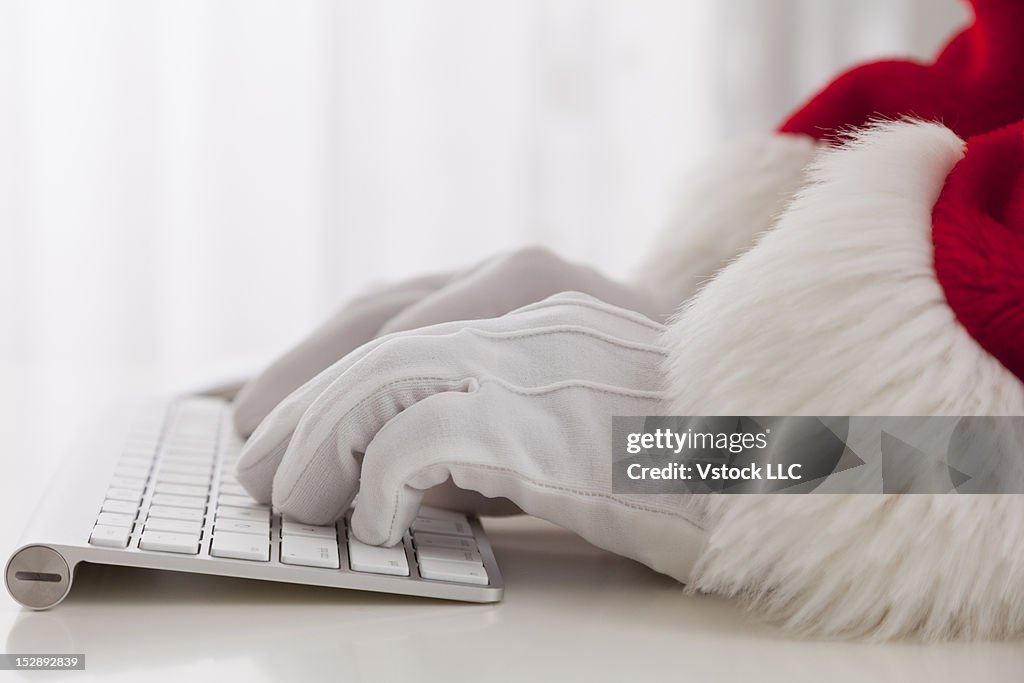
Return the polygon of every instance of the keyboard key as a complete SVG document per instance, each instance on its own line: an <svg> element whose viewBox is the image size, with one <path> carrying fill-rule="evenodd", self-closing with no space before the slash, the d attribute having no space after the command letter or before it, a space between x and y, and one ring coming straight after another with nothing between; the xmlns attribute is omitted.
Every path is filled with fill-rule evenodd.
<svg viewBox="0 0 1024 683"><path fill-rule="evenodd" d="M159 466L162 471L179 471L189 474L202 474L209 478L214 464L212 460L207 461L187 459L171 458L166 458L161 460ZM195 468L195 472L188 471L188 468Z"/></svg>
<svg viewBox="0 0 1024 683"><path fill-rule="evenodd" d="M171 472L198 476L202 476L209 480L212 469L212 465L200 465L169 462L159 464L159 471L162 473Z"/></svg>
<svg viewBox="0 0 1024 683"><path fill-rule="evenodd" d="M252 521L261 521L269 523L270 515L269 508L260 509L242 508L227 506L217 506L217 519L225 518Z"/></svg>
<svg viewBox="0 0 1024 683"><path fill-rule="evenodd" d="M419 564L420 575L426 579L450 582L469 583L483 585L487 585L489 581L485 570L481 564L475 564L442 560L420 559Z"/></svg>
<svg viewBox="0 0 1024 683"><path fill-rule="evenodd" d="M196 441L197 446L189 443L173 444L166 445L163 450L164 457L178 457L189 458L212 459L216 452L215 445L203 441Z"/></svg>
<svg viewBox="0 0 1024 683"><path fill-rule="evenodd" d="M123 460L129 458L133 460L137 460L152 461L157 454L157 443L146 444L142 443L128 443L121 452L120 458Z"/></svg>
<svg viewBox="0 0 1024 683"><path fill-rule="evenodd" d="M100 525L126 527L131 528L134 522L134 515L114 513L110 512L101 512L96 523Z"/></svg>
<svg viewBox="0 0 1024 683"><path fill-rule="evenodd" d="M203 524L199 521L168 519L149 517L146 522L144 531L156 531L177 533L200 536Z"/></svg>
<svg viewBox="0 0 1024 683"><path fill-rule="evenodd" d="M192 497L159 493L155 493L152 498L152 504L160 506L177 507L195 509L201 510L205 508L205 498L198 498Z"/></svg>
<svg viewBox="0 0 1024 683"><path fill-rule="evenodd" d="M124 514L128 514L134 517L138 509L138 502L133 503L127 501L106 499L103 503L101 511Z"/></svg>
<svg viewBox="0 0 1024 683"><path fill-rule="evenodd" d="M424 547L436 547L469 550L476 550L476 544L474 538L464 537L448 536L426 533L415 533L412 538L417 549Z"/></svg>
<svg viewBox="0 0 1024 683"><path fill-rule="evenodd" d="M184 534L146 530L143 534L139 545L140 549L193 555L198 553L199 535L195 534Z"/></svg>
<svg viewBox="0 0 1024 683"><path fill-rule="evenodd" d="M417 517L412 524L412 530L415 532L423 532L435 534L439 534L463 536L467 536L471 537L473 534L472 529L464 516L461 516L461 520L451 519L437 519L426 517Z"/></svg>
<svg viewBox="0 0 1024 683"><path fill-rule="evenodd" d="M287 536L282 539L281 550L281 562L286 564L335 569L339 569L339 552L337 544L333 538L328 539L299 536Z"/></svg>
<svg viewBox="0 0 1024 683"><path fill-rule="evenodd" d="M119 464L115 469L114 476L117 477L136 478L146 480L149 475L149 467L139 467Z"/></svg>
<svg viewBox="0 0 1024 683"><path fill-rule="evenodd" d="M154 488L154 493L161 493L184 496L197 497L205 499L209 490L204 486L196 486L181 484L158 482Z"/></svg>
<svg viewBox="0 0 1024 683"><path fill-rule="evenodd" d="M224 532L216 532L213 536L211 555L217 557L269 562L270 549L268 540L255 535Z"/></svg>
<svg viewBox="0 0 1024 683"><path fill-rule="evenodd" d="M350 562L352 570L361 572L402 576L409 576L409 568L403 544L400 543L393 547L383 547L367 545L353 538L349 540L348 546Z"/></svg>
<svg viewBox="0 0 1024 683"><path fill-rule="evenodd" d="M248 494L242 486L238 484L226 483L222 483L219 490L221 494L225 494L243 496L248 496Z"/></svg>
<svg viewBox="0 0 1024 683"><path fill-rule="evenodd" d="M158 483L180 484L184 485L208 487L210 479L208 476L183 474L172 472L161 472L157 479Z"/></svg>
<svg viewBox="0 0 1024 683"><path fill-rule="evenodd" d="M163 458L191 458L212 460L216 454L216 447L209 442L215 441L216 436L206 436L193 439L180 439L164 444L161 454Z"/></svg>
<svg viewBox="0 0 1024 683"><path fill-rule="evenodd" d="M250 521L225 518L217 518L214 529L216 533L223 531L235 533L244 533L264 536L269 538L269 523L265 521Z"/></svg>
<svg viewBox="0 0 1024 683"><path fill-rule="evenodd" d="M120 548L126 548L131 531L130 527L118 526L112 526L97 524L93 529L89 542L92 545L103 547Z"/></svg>
<svg viewBox="0 0 1024 683"><path fill-rule="evenodd" d="M317 526L300 524L296 522L286 520L282 520L282 536L301 536L325 539L336 540L337 536L337 532L335 526Z"/></svg>
<svg viewBox="0 0 1024 683"><path fill-rule="evenodd" d="M218 503L221 505L244 508L255 509L268 509L267 506L260 504L247 495L242 496L227 494L221 494L218 499Z"/></svg>
<svg viewBox="0 0 1024 683"><path fill-rule="evenodd" d="M191 521L202 522L204 516L202 509L190 509L155 505L149 508L149 518L173 519Z"/></svg>
<svg viewBox="0 0 1024 683"><path fill-rule="evenodd" d="M457 512L429 506L421 506L416 517L462 522L464 523L468 520L464 514Z"/></svg>
<svg viewBox="0 0 1024 683"><path fill-rule="evenodd" d="M153 462L153 458L134 458L123 456L121 456L116 463L116 467L129 467L147 471L147 472L151 469Z"/></svg>
<svg viewBox="0 0 1024 683"><path fill-rule="evenodd" d="M106 493L106 499L111 500L116 500L132 502L137 506L142 498L142 489L109 488Z"/></svg>
<svg viewBox="0 0 1024 683"><path fill-rule="evenodd" d="M421 562L425 559L450 561L457 562L464 562L474 564L482 564L482 558L478 551L474 550L464 550L449 548L444 548L426 545L428 546L417 547L417 557Z"/></svg>
<svg viewBox="0 0 1024 683"><path fill-rule="evenodd" d="M134 489L144 490L146 483L146 479L139 477L133 477L113 476L109 484L111 488Z"/></svg>

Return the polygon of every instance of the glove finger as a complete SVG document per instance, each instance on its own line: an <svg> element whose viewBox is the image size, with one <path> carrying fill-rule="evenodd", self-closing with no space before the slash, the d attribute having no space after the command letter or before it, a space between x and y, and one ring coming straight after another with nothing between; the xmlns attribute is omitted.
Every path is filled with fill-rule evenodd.
<svg viewBox="0 0 1024 683"><path fill-rule="evenodd" d="M360 485L360 495L352 519L352 532L359 540L372 545L395 545L415 518L427 490L440 486L450 479L449 462L460 450L486 449L489 444L481 443L477 432L481 417L478 392L469 392L438 394L422 401L404 412L375 435L366 448Z"/></svg>
<svg viewBox="0 0 1024 683"><path fill-rule="evenodd" d="M325 523L336 519L347 509L358 488L360 462L367 444L386 423L414 404L438 393L469 390L476 382L467 378L467 373L457 353L458 347L439 337L398 336L390 338L343 373L312 403L296 427L273 478L272 503L282 514L306 523Z"/></svg>
<svg viewBox="0 0 1024 683"><path fill-rule="evenodd" d="M386 341L386 338L371 341L344 357L293 392L278 404L258 425L246 442L236 465L235 474L239 482L255 500L268 504L271 499L273 478L287 450L292 434L307 410L326 389L333 382L349 368Z"/></svg>
<svg viewBox="0 0 1024 683"><path fill-rule="evenodd" d="M289 447L292 438L300 422L318 399L324 398L320 405L329 405L329 397L334 395L327 390L351 368L381 347L403 336L390 335L370 341L344 357L312 379L281 401L257 427L245 444L236 467L236 477L253 498L261 502L270 502L272 495L272 483L277 470ZM458 331L466 323L456 322L437 326L417 333L417 338L433 335L443 335Z"/></svg>
<svg viewBox="0 0 1024 683"><path fill-rule="evenodd" d="M301 386L348 353L375 337L384 324L401 311L429 294L433 290L419 289L402 289L352 303L324 323L310 335L275 361L241 389L234 401L234 426L240 436L249 436L276 405Z"/></svg>

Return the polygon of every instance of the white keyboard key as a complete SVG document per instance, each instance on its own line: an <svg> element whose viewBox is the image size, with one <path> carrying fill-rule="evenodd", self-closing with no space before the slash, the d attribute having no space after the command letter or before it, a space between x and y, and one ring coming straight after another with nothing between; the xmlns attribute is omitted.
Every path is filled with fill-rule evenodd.
<svg viewBox="0 0 1024 683"><path fill-rule="evenodd" d="M476 550L476 544L474 538L464 537L448 536L426 533L415 533L412 538L417 549L424 547L436 547L469 550Z"/></svg>
<svg viewBox="0 0 1024 683"><path fill-rule="evenodd" d="M392 547L371 546L352 538L348 544L350 562L352 570L361 572L402 576L409 576L409 568L403 544L400 543Z"/></svg>
<svg viewBox="0 0 1024 683"><path fill-rule="evenodd" d="M156 531L178 533L198 536L201 533L202 525L201 521L166 519L150 517L145 523L144 531Z"/></svg>
<svg viewBox="0 0 1024 683"><path fill-rule="evenodd" d="M226 483L222 483L219 490L221 494L225 494L243 496L248 496L248 494L242 486L238 484Z"/></svg>
<svg viewBox="0 0 1024 683"><path fill-rule="evenodd" d="M196 486L181 484L158 482L154 488L154 493L161 493L184 496L206 498L208 492L206 486Z"/></svg>
<svg viewBox="0 0 1024 683"><path fill-rule="evenodd" d="M450 582L469 583L483 585L487 585L489 581L485 570L481 564L474 564L462 562L455 562L443 560L421 559L419 563L420 575L426 579Z"/></svg>
<svg viewBox="0 0 1024 683"><path fill-rule="evenodd" d="M109 484L110 488L117 488L143 490L146 484L146 479L133 477L113 476Z"/></svg>
<svg viewBox="0 0 1024 683"><path fill-rule="evenodd" d="M217 520L221 518L269 522L270 514L269 508L260 509L242 508L227 506L217 506Z"/></svg>
<svg viewBox="0 0 1024 683"><path fill-rule="evenodd" d="M106 499L111 500L116 500L132 502L137 506L142 498L142 489L109 488L106 493Z"/></svg>
<svg viewBox="0 0 1024 683"><path fill-rule="evenodd" d="M108 512L100 512L96 523L100 525L126 527L131 528L134 522L134 515L123 514Z"/></svg>
<svg viewBox="0 0 1024 683"><path fill-rule="evenodd" d="M138 509L138 502L133 503L126 501L106 499L103 503L101 512L108 512L132 515L134 517Z"/></svg>
<svg viewBox="0 0 1024 683"><path fill-rule="evenodd" d="M149 474L149 467L138 467L130 465L124 465L118 464L115 469L114 476L119 477L143 479L144 480L148 478Z"/></svg>
<svg viewBox="0 0 1024 683"><path fill-rule="evenodd" d="M213 536L211 555L218 557L269 562L269 540L255 535L223 532L216 532Z"/></svg>
<svg viewBox="0 0 1024 683"><path fill-rule="evenodd" d="M152 459L155 455L158 443L152 441L146 442L141 441L135 442L134 441L126 444L123 449L120 458Z"/></svg>
<svg viewBox="0 0 1024 683"><path fill-rule="evenodd" d="M140 549L193 555L198 553L199 535L195 535L145 530L140 541Z"/></svg>
<svg viewBox="0 0 1024 683"><path fill-rule="evenodd" d="M424 559L435 560L440 560L456 562L462 562L474 564L482 564L482 558L478 551L474 550L464 550L449 548L444 548L426 545L428 546L417 546L417 556L421 563Z"/></svg>
<svg viewBox="0 0 1024 683"><path fill-rule="evenodd" d="M335 526L320 526L306 525L291 521L282 520L282 536L303 536L324 539L336 540L337 535Z"/></svg>
<svg viewBox="0 0 1024 683"><path fill-rule="evenodd" d="M425 517L417 517L412 524L412 531L417 532L463 536L472 536L473 533L468 521L464 516L460 516L462 520L454 519L437 519Z"/></svg>
<svg viewBox="0 0 1024 683"><path fill-rule="evenodd" d="M169 462L169 463L160 463L159 468L160 473L178 473L198 476L202 476L209 480L212 469L212 465L198 465Z"/></svg>
<svg viewBox="0 0 1024 683"><path fill-rule="evenodd" d="M183 474L174 472L161 472L157 479L158 483L180 484L185 485L207 487L210 480L209 476Z"/></svg>
<svg viewBox="0 0 1024 683"><path fill-rule="evenodd" d="M287 536L282 539L281 550L281 562L286 564L337 569L339 568L339 552L337 544L333 537L329 539L307 537L303 536Z"/></svg>
<svg viewBox="0 0 1024 683"><path fill-rule="evenodd" d="M155 493L152 498L152 504L160 506L177 507L201 510L205 508L205 498L199 498L159 493Z"/></svg>
<svg viewBox="0 0 1024 683"><path fill-rule="evenodd" d="M218 518L215 522L215 534L223 531L235 533L244 533L264 536L269 538L269 523L266 521L251 521L223 518Z"/></svg>
<svg viewBox="0 0 1024 683"><path fill-rule="evenodd" d="M212 463L214 459L212 455L199 455L179 453L166 453L162 456L161 463L165 464L170 463L174 463L188 465L204 466Z"/></svg>
<svg viewBox="0 0 1024 683"><path fill-rule="evenodd" d="M167 445L163 451L164 457L177 457L188 458L211 459L216 453L215 445L207 443L203 440L194 442L183 442L179 444L175 444Z"/></svg>
<svg viewBox="0 0 1024 683"><path fill-rule="evenodd" d="M420 506L417 517L441 520L455 521L460 522L466 522L467 518L464 514L457 512L429 506Z"/></svg>
<svg viewBox="0 0 1024 683"><path fill-rule="evenodd" d="M201 522L204 516L202 509L193 509L170 507L155 505L149 508L149 518L153 518L172 519Z"/></svg>
<svg viewBox="0 0 1024 683"><path fill-rule="evenodd" d="M255 509L267 509L267 506L260 504L247 495L237 495L223 494L218 497L218 503L221 505L244 508Z"/></svg>
<svg viewBox="0 0 1024 683"><path fill-rule="evenodd" d="M159 468L163 471L183 471L186 473L193 473L186 471L190 468L195 468L195 474L204 474L208 476L212 473L213 465L213 460L198 460L179 458L165 458L160 461Z"/></svg>
<svg viewBox="0 0 1024 683"><path fill-rule="evenodd" d="M92 545L104 547L119 548L126 548L131 531L130 527L118 526L110 526L97 524L93 529L89 542Z"/></svg>

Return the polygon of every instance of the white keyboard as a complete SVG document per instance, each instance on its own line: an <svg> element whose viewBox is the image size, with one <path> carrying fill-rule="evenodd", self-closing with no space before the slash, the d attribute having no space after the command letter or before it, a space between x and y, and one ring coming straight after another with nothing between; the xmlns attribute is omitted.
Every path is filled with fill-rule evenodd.
<svg viewBox="0 0 1024 683"><path fill-rule="evenodd" d="M503 591L500 572L479 521L455 512L423 507L401 543L393 547L366 546L348 533L347 517L330 526L314 526L283 519L267 506L252 500L232 475L243 442L231 430L229 403L215 398L188 398L141 412L120 433L119 439L89 448L96 461L75 449L62 478L50 488L41 513L26 534L26 542L11 558L4 575L9 592L22 604L37 609L52 607L66 597L77 563L86 562L155 568L479 602L500 601ZM87 527L76 518L85 515Z"/></svg>

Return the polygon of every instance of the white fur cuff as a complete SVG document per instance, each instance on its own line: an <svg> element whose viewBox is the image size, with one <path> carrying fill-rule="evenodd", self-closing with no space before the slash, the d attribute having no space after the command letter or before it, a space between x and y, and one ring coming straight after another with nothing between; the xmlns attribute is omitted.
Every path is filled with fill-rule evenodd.
<svg viewBox="0 0 1024 683"><path fill-rule="evenodd" d="M934 124L899 122L868 128L841 149L823 151L810 170L808 183L774 226L753 248L719 273L680 313L666 332L673 413L683 415L1024 415L1024 390L1019 380L979 346L957 322L936 279L932 263L931 210L947 175L963 154L963 142L948 129ZM1024 633L1024 496L938 496L739 495L701 498L711 539L694 570L693 588L741 597L796 630L818 634L886 638L1002 637Z"/></svg>

